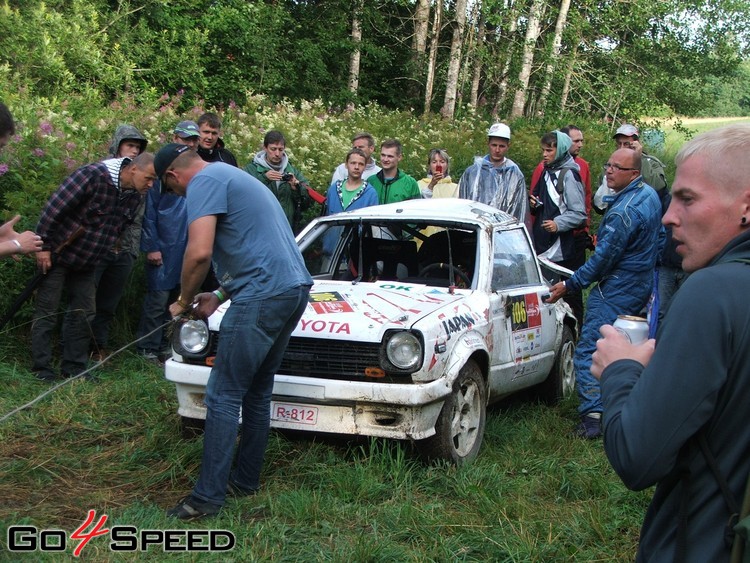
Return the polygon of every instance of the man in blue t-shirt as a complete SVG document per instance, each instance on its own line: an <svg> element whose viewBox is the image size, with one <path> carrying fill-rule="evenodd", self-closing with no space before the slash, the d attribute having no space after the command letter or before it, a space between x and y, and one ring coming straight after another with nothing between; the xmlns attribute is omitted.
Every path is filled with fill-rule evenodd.
<svg viewBox="0 0 750 563"><path fill-rule="evenodd" d="M187 146L169 143L156 154L155 166L162 188L186 197L188 214L188 242L183 261L180 297L169 308L173 316L182 314L194 304L193 314L206 319L230 296L233 302L223 317L217 356L207 385L205 402L207 409L201 473L193 491L166 512L168 516L188 520L217 514L223 505L228 488L240 495L254 494L260 487L259 479L270 428L270 404L274 378L293 330L304 311L312 282L281 207L272 192L247 173L225 163L209 164ZM220 287L213 292L197 293L212 261ZM240 407L242 411L242 430L235 471L231 471Z"/></svg>

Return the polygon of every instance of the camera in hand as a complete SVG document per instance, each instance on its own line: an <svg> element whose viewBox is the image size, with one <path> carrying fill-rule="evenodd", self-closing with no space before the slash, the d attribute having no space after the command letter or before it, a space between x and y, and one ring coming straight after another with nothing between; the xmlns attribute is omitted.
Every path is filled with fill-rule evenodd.
<svg viewBox="0 0 750 563"><path fill-rule="evenodd" d="M293 178L293 174L289 173L283 173L281 177L281 180L285 182L289 182Z"/></svg>

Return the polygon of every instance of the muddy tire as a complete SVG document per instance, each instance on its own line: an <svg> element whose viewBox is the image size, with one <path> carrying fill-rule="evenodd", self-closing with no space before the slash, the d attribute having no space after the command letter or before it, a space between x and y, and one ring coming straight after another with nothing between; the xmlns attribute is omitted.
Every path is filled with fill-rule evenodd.
<svg viewBox="0 0 750 563"><path fill-rule="evenodd" d="M446 399L436 423L434 436L417 442L417 446L421 455L428 460L443 459L457 465L462 465L476 459L482 442L486 419L487 392L485 382L480 369L473 360L469 360L462 368L453 386L452 392Z"/></svg>
<svg viewBox="0 0 750 563"><path fill-rule="evenodd" d="M564 325L561 344L556 356L555 361L546 380L534 388L535 394L544 403L552 405L556 404L565 397L573 394L575 389L575 371L573 363L573 359L575 348L575 341L572 329Z"/></svg>

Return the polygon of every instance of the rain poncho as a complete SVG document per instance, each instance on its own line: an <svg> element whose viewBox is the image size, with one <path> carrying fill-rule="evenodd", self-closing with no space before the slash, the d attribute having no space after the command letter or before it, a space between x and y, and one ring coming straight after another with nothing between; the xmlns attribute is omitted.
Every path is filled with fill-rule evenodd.
<svg viewBox="0 0 750 563"><path fill-rule="evenodd" d="M459 182L459 198L468 199L490 205L515 217L522 223L527 222L528 210L528 201L524 175L516 163L506 157L501 166L495 168L489 160L489 156L475 158L475 163L464 172Z"/></svg>

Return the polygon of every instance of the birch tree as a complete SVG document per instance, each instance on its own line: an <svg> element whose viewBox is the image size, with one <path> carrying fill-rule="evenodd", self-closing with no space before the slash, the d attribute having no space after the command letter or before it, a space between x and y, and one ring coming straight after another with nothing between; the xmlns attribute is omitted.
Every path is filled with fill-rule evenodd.
<svg viewBox="0 0 750 563"><path fill-rule="evenodd" d="M353 48L350 57L348 87L349 91L355 98L358 92L360 69L361 43L362 37L361 15L364 3L364 0L356 0L352 12L352 18L351 37ZM352 102L348 105L352 106Z"/></svg>
<svg viewBox="0 0 750 563"><path fill-rule="evenodd" d="M563 32L566 24L568 12L570 7L571 0L561 0L560 7L555 27L550 56L546 67L544 83L540 95L539 114L543 115L547 100L550 92L553 75L559 59L561 49Z"/></svg>
<svg viewBox="0 0 750 563"><path fill-rule="evenodd" d="M414 33L412 37L411 58L411 68L410 73L413 79L410 81L408 86L410 98L416 98L421 95L421 86L425 73L425 57L428 33L429 23L430 0L417 0L414 16Z"/></svg>
<svg viewBox="0 0 750 563"><path fill-rule="evenodd" d="M471 85L470 104L476 108L478 104L478 94L483 64L482 53L485 47L485 35L486 29L481 0L477 0L475 7L475 12L477 15L474 19L478 27L476 44L473 57L474 65L472 80Z"/></svg>
<svg viewBox="0 0 750 563"><path fill-rule="evenodd" d="M446 78L446 86L443 106L440 111L441 115L445 118L452 119L455 111L456 98L459 74L462 56L462 46L466 17L467 0L456 0L455 9L455 25L451 45L450 58L448 70Z"/></svg>
<svg viewBox="0 0 750 563"><path fill-rule="evenodd" d="M514 53L514 49L511 40L515 36L518 26L518 22L516 2L510 0L506 6L507 12L509 13L510 23L507 34L505 57L503 62L500 76L501 78L498 88L498 92L497 97L493 106L492 115L495 120L498 117L499 109L504 103L508 92L509 75Z"/></svg>
<svg viewBox="0 0 750 563"><path fill-rule="evenodd" d="M522 63L518 78L518 87L515 93L513 105L510 114L511 118L521 117L524 113L524 109L533 63L536 42L540 34L541 24L541 20L544 9L544 0L533 0L529 14L523 49Z"/></svg>
<svg viewBox="0 0 750 563"><path fill-rule="evenodd" d="M441 27L443 4L443 0L436 0L433 21L429 53L427 67L427 76L425 84L424 113L429 113L431 107L434 84L434 80L436 67L437 53L439 45L439 38Z"/></svg>

